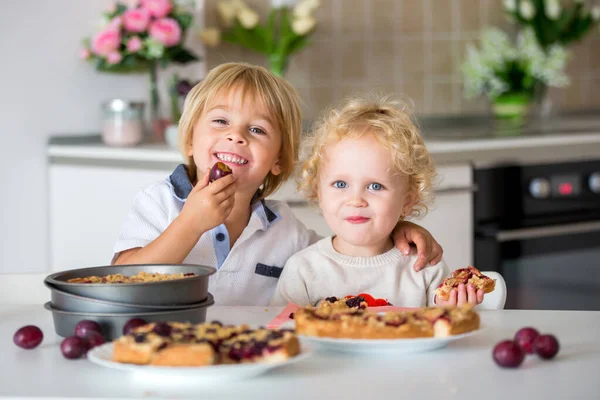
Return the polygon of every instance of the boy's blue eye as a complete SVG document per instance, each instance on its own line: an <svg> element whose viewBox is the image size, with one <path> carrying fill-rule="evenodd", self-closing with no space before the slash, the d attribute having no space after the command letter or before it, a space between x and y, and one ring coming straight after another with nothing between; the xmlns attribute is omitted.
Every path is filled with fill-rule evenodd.
<svg viewBox="0 0 600 400"><path fill-rule="evenodd" d="M374 183L369 184L368 189L376 191L378 191L383 189L383 185L374 182Z"/></svg>
<svg viewBox="0 0 600 400"><path fill-rule="evenodd" d="M347 183L343 181L335 181L332 186L336 188L343 189L347 187Z"/></svg>

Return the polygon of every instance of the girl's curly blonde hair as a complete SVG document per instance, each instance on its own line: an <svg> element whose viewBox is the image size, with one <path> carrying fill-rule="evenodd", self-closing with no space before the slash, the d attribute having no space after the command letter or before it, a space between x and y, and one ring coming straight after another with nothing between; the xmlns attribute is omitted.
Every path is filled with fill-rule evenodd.
<svg viewBox="0 0 600 400"><path fill-rule="evenodd" d="M425 215L433 199L433 183L437 176L434 163L411 116L408 106L402 102L389 100L391 96L366 95L350 98L339 108L327 111L321 119L316 122L305 144L302 159L301 173L298 182L298 188L312 202L318 202L319 176L327 146L348 138L358 138L365 134L374 134L383 146L390 151L395 170L406 175L408 179L408 188L414 195L415 202L411 214L407 216L418 217Z"/></svg>

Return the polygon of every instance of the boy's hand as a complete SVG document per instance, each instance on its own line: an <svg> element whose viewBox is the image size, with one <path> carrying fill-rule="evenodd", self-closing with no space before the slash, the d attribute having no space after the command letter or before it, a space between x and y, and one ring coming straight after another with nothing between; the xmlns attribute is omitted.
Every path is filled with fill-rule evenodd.
<svg viewBox="0 0 600 400"><path fill-rule="evenodd" d="M196 184L190 193L185 203L180 216L185 220L198 227L198 232L203 233L223 223L232 211L234 205L236 186L236 178L232 173L209 184L209 178L210 170L207 170L204 175Z"/></svg>
<svg viewBox="0 0 600 400"><path fill-rule="evenodd" d="M474 306L481 303L484 297L484 290L480 289L476 291L472 284L465 285L461 283L458 287L458 289L452 289L449 296L448 300L443 300L436 296L435 303L439 306L461 306L466 304L470 304Z"/></svg>
<svg viewBox="0 0 600 400"><path fill-rule="evenodd" d="M442 247L438 244L430 233L425 228L410 222L405 221L397 223L393 233L393 240L396 246L407 256L410 252L410 244L413 243L417 246L418 259L413 268L418 271L424 268L427 264L434 265L441 261L443 253Z"/></svg>

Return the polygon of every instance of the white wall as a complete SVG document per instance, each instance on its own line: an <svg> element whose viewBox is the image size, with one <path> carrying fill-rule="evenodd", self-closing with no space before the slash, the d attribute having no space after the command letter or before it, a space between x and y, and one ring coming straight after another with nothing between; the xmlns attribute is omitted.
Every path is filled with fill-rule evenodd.
<svg viewBox="0 0 600 400"><path fill-rule="evenodd" d="M120 76L97 73L90 64L78 59L81 39L93 33L95 24L100 20L101 11L110 4L110 0L2 0L0 13L0 272L40 272L48 270L49 262L48 252L47 177L45 148L48 136L52 134L88 134L100 131L100 104L110 97L147 100L147 78L143 76ZM182 70L181 75L196 79L204 74L204 63L197 63ZM193 47L198 53L202 53L201 45L195 43ZM166 79L170 75L168 71L162 75Z"/></svg>

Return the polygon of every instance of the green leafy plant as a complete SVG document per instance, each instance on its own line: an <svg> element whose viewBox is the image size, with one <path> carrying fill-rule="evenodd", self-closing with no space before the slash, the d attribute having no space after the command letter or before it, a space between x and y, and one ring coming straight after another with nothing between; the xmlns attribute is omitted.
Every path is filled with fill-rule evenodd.
<svg viewBox="0 0 600 400"><path fill-rule="evenodd" d="M533 30L538 41L544 50L548 50L552 45L559 44L565 46L573 42L580 40L600 22L600 9L597 5L589 11L582 0L576 0L569 5L564 5L560 0L503 0L504 10L515 22L523 27L529 27Z"/></svg>
<svg viewBox="0 0 600 400"><path fill-rule="evenodd" d="M497 119L511 122L511 129L522 125L526 120L540 87L556 86L560 87L568 84L568 79L564 71L568 57L567 51L561 45L553 45L544 50L537 40L534 31L529 28L522 30L514 43L506 33L498 29L490 28L482 33L479 50L473 46L468 46L467 60L462 66L463 79L466 97L473 97L485 94L490 100L493 112Z"/></svg>
<svg viewBox="0 0 600 400"><path fill-rule="evenodd" d="M316 26L316 21L312 13L320 6L319 0L302 0L291 9L289 2L280 1L278 6L272 8L265 24L261 24L259 15L241 0L222 0L217 3L217 11L219 15L220 28L211 27L204 30L201 34L201 40L207 45L213 47L218 46L223 41L239 45L265 55L271 71L279 76L283 76L288 66L289 58L292 54L298 53L310 43L309 39Z"/></svg>

